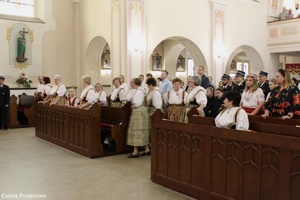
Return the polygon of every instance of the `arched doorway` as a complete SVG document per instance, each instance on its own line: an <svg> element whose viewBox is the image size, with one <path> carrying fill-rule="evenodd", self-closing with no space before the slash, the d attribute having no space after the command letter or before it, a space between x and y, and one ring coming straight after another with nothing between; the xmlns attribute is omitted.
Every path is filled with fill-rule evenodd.
<svg viewBox="0 0 300 200"><path fill-rule="evenodd" d="M253 74L257 74L262 70L264 69L264 65L261 57L257 51L252 47L247 45L244 45L239 47L233 51L229 58L226 66L225 73L230 74L232 77L236 72L237 70L241 70L246 72L246 74L252 73Z"/></svg>
<svg viewBox="0 0 300 200"><path fill-rule="evenodd" d="M96 36L96 37L92 39L88 47L86 57L86 74L91 75L93 84L97 82L99 82L103 85L110 85L111 79L111 75L110 54L110 48L108 43L104 38L100 36Z"/></svg>
<svg viewBox="0 0 300 200"><path fill-rule="evenodd" d="M177 36L176 37L172 37L165 39L158 44L156 46L152 51L152 53L149 58L147 68L149 68L145 71L149 71L156 77L160 75L160 70L165 69L169 72L170 78L178 77L184 80L186 76L195 74L195 70L198 70L193 66L199 66L201 65L205 67L206 75L207 73L207 63L205 59L203 54L198 46L192 41L186 38Z"/></svg>

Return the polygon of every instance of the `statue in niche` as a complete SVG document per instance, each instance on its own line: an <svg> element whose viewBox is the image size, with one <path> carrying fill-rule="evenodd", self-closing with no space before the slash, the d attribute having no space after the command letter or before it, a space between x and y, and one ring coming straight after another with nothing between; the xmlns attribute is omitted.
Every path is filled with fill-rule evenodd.
<svg viewBox="0 0 300 200"><path fill-rule="evenodd" d="M24 62L28 60L28 58L25 58L26 41L25 34L29 32L27 32L26 33L25 28L23 28L23 31L19 31L19 33L17 45L17 56L16 60L19 62Z"/></svg>

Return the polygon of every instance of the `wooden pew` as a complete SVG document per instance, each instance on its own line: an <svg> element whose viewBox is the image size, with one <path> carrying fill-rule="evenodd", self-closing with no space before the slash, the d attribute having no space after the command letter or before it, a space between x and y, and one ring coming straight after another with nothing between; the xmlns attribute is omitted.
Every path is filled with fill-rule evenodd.
<svg viewBox="0 0 300 200"><path fill-rule="evenodd" d="M101 108L96 104L95 104L88 110L79 109L70 107L62 106L53 106L38 104L36 112L37 117L36 132L36 136L43 139L80 154L92 158L103 156L106 156L103 152L103 147L100 140L100 112Z"/></svg>
<svg viewBox="0 0 300 200"><path fill-rule="evenodd" d="M34 96L28 95L27 96L24 92L21 96L20 94L18 99L14 94L10 98L9 112L10 114L10 128L17 128L21 127L34 126L35 121L35 100L37 101L41 98L35 99L34 100ZM28 120L28 123L20 123L22 120L27 122ZM18 118L19 115L19 120Z"/></svg>
<svg viewBox="0 0 300 200"><path fill-rule="evenodd" d="M292 119L282 120L281 118L273 117L269 117L265 119L264 119L260 116L254 115L256 116L247 116L249 117L249 121L254 122L268 123L284 125L289 126L298 126L296 125L300 126L300 119Z"/></svg>
<svg viewBox="0 0 300 200"><path fill-rule="evenodd" d="M105 106L101 106L101 127L110 130L111 135L115 142L116 146L116 152L120 153L124 153L129 152L130 148L126 143L127 139L127 132L131 111L131 106L130 102L127 102L126 104L121 107Z"/></svg>
<svg viewBox="0 0 300 200"><path fill-rule="evenodd" d="M285 200L287 199L296 200L300 199L300 138L291 136L271 134L259 132L251 132L225 129L204 125L188 123L178 123L159 119L155 119L152 125L152 140L151 144L152 148L151 159L151 180L154 182L198 199L239 199L248 200L258 199L265 200L269 199L276 200Z"/></svg>

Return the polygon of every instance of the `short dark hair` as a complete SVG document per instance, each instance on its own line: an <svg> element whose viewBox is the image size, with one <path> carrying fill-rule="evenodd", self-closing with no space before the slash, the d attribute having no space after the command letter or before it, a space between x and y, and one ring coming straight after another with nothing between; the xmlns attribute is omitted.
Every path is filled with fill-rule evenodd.
<svg viewBox="0 0 300 200"><path fill-rule="evenodd" d="M168 75L169 74L167 70L163 70L160 72L164 72Z"/></svg>
<svg viewBox="0 0 300 200"><path fill-rule="evenodd" d="M142 74L138 75L144 77L144 75Z"/></svg>
<svg viewBox="0 0 300 200"><path fill-rule="evenodd" d="M219 91L223 93L224 92L223 88L219 87L215 90L218 91Z"/></svg>
<svg viewBox="0 0 300 200"><path fill-rule="evenodd" d="M202 66L199 66L199 68L203 68L204 71L204 66L200 65Z"/></svg>
<svg viewBox="0 0 300 200"><path fill-rule="evenodd" d="M224 97L226 99L228 99L228 101L232 101L233 106L235 107L239 107L240 105L241 98L241 94L238 91L232 90L225 92Z"/></svg>
<svg viewBox="0 0 300 200"><path fill-rule="evenodd" d="M119 78L120 77L117 77L113 79L112 83L114 83L114 81L117 81L115 80L119 81L120 85L121 83L121 82Z"/></svg>
<svg viewBox="0 0 300 200"><path fill-rule="evenodd" d="M147 73L146 76L146 77L150 77L153 78L153 75L151 73Z"/></svg>
<svg viewBox="0 0 300 200"><path fill-rule="evenodd" d="M138 86L141 86L141 80L138 78L134 78L133 81L134 84Z"/></svg>
<svg viewBox="0 0 300 200"><path fill-rule="evenodd" d="M51 82L50 78L48 77L43 77L43 82L44 80L45 84L50 84Z"/></svg>
<svg viewBox="0 0 300 200"><path fill-rule="evenodd" d="M213 92L213 96L214 95L215 89L212 85L210 85L205 89L208 89Z"/></svg>
<svg viewBox="0 0 300 200"><path fill-rule="evenodd" d="M156 86L157 84L156 80L154 79L156 78L152 78L152 77L148 79L147 78L146 84L149 85Z"/></svg>

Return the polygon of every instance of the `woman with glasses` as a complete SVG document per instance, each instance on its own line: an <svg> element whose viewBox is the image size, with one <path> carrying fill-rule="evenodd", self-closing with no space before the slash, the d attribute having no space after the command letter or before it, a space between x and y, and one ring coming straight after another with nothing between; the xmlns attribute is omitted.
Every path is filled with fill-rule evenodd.
<svg viewBox="0 0 300 200"><path fill-rule="evenodd" d="M241 105L241 107L245 110L248 115L259 115L263 114L262 112L262 108L264 104L265 100L265 97L262 89L258 87L258 83L257 76L252 74L246 77L246 86L242 94Z"/></svg>
<svg viewBox="0 0 300 200"><path fill-rule="evenodd" d="M261 116L264 118L271 116L274 117L280 117L283 119L290 119L294 117L298 117L299 116L294 116L295 112L298 113L300 109L300 98L299 91L298 87L292 84L292 81L290 75L286 70L280 69L279 70L276 74L276 81L278 85L277 87L272 90L269 98L265 104L265 113Z"/></svg>

